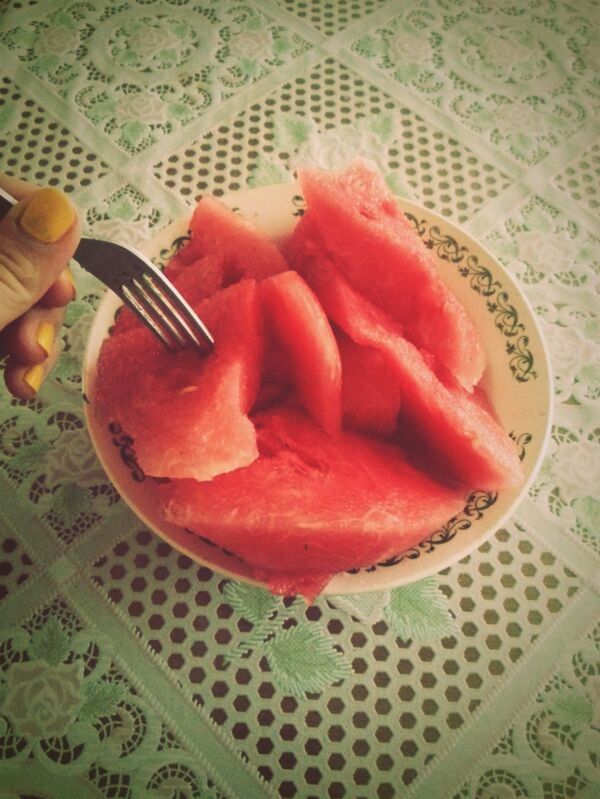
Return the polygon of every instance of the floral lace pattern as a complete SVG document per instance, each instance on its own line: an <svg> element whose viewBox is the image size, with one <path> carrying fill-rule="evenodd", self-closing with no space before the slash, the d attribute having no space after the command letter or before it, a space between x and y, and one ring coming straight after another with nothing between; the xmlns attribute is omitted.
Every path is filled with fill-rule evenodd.
<svg viewBox="0 0 600 799"><path fill-rule="evenodd" d="M533 704L517 720L504 735L457 796L491 797L500 795L509 799L524 796L562 797L571 795L591 799L596 795L600 778L597 756L600 751L600 718L598 714L600 681L600 651L598 634L596 630L579 642L574 652L561 658L560 669L537 695Z"/></svg>
<svg viewBox="0 0 600 799"><path fill-rule="evenodd" d="M92 448L83 422L81 406L76 393L70 400L42 411L40 405L35 401L25 408L15 402L4 405L0 418L0 450L2 454L0 477L5 487L32 509L46 527L65 545L72 543L77 537L97 526L118 498L100 465ZM58 374L64 373L65 365L59 365Z"/></svg>
<svg viewBox="0 0 600 799"><path fill-rule="evenodd" d="M273 23L268 17L248 4L190 3L182 7L171 3L169 10L149 14L148 3L137 2L139 13L114 0L101 6L83 2L75 2L60 8L42 19L14 27L8 15L0 32L0 40L54 91L77 107L94 126L99 127L121 148L129 154L142 152L163 137L192 123L209 108L301 54L308 45L302 38ZM202 63L192 56L202 52Z"/></svg>
<svg viewBox="0 0 600 799"><path fill-rule="evenodd" d="M196 197L291 180L300 164L339 169L359 154L375 162L393 190L462 225L515 275L538 317L552 363L555 409L552 435L540 471L518 513L470 557L418 583L369 594L322 597L311 608L229 579L191 561L149 532L124 506L93 453L85 427L81 396L81 365L90 325L103 287L74 264L78 298L68 306L60 359L37 399L24 403L0 401L0 783L9 795L40 794L201 799L326 796L409 797L596 799L600 782L598 567L600 555L600 368L597 117L600 97L597 0L419 0L407 5L388 0L132 0L8 1L0 16L0 148L4 172L64 188L81 208L88 233L137 247L192 205ZM507 318L497 291L487 297L486 274L466 263L464 278L477 284L502 324ZM432 246L453 247L431 235Z"/></svg>
<svg viewBox="0 0 600 799"><path fill-rule="evenodd" d="M64 772L65 776L83 775L106 791L115 780L106 780L107 775L119 776L130 796L165 796L167 791L181 791L180 795L217 799L218 793L172 734L158 723L146 701L123 675L113 661L110 643L82 626L64 604L61 615L54 615L47 607L29 629L22 626L3 630L0 641L0 762L3 769L24 761L37 763L54 774Z"/></svg>
<svg viewBox="0 0 600 799"><path fill-rule="evenodd" d="M600 321L598 315L598 274L600 263L597 256L598 239L587 227L571 220L551 204L534 196L501 226L488 235L487 242L502 259L511 264L535 305L549 350L554 376L555 399L558 405L554 430L546 458L531 493L537 505L547 517L557 519L596 551L600 551L599 529L600 509L596 490L600 479L600 452L597 427L592 417L600 398Z"/></svg>
<svg viewBox="0 0 600 799"><path fill-rule="evenodd" d="M127 184L111 194L100 203L90 208L86 215L86 220L90 230L94 237L115 241L128 246L136 247L152 236L154 232L167 224L171 220L154 207L145 195L131 184Z"/></svg>
<svg viewBox="0 0 600 799"><path fill-rule="evenodd" d="M393 79L417 92L423 100L444 111L522 164L535 164L547 156L550 148L575 132L586 119L585 95L598 96L594 78L594 30L580 18L579 37L566 37L555 17L545 17L542 10L532 6L529 16L523 5L513 16L501 11L496 4L471 3L471 14L455 7L448 13L444 3L418 3L383 27L360 37L353 44L354 51L375 64ZM576 89L557 67L559 63L581 76ZM535 86L536 94L527 93L531 84ZM574 16L567 18L562 22L568 27Z"/></svg>

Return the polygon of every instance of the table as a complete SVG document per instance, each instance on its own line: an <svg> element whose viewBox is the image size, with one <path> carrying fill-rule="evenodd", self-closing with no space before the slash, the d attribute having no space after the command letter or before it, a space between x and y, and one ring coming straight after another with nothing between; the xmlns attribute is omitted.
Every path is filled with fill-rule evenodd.
<svg viewBox="0 0 600 799"><path fill-rule="evenodd" d="M60 364L36 400L24 404L1 397L0 718L0 794L4 797L225 797L438 798L597 797L600 793L600 686L598 568L600 561L600 360L598 308L599 8L595 0L465 0L250 0L246 2L7 0L0 11L0 168L10 174L63 188L79 207L92 234L136 245L189 209L197 197L287 180L299 163L339 167L358 152L376 162L396 192L438 211L479 239L514 273L540 317L554 371L555 415L550 447L538 478L517 513L479 551L436 576L394 591L319 599L313 606L274 597L196 565L150 533L119 500L91 450L83 421L80 382L82 349L101 287L77 269L78 298L69 309Z"/></svg>

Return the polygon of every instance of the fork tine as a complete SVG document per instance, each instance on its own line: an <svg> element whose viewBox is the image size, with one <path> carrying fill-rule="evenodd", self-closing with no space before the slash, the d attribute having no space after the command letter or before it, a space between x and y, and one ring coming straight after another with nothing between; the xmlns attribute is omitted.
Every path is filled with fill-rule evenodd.
<svg viewBox="0 0 600 799"><path fill-rule="evenodd" d="M176 313L180 323L184 322L186 332L191 335L192 343L204 350L211 351L214 346L214 340L210 332L196 313L186 300L160 270L153 267L152 271L148 270L144 275L148 283L157 283L153 286L154 292L160 291L161 299L169 303L172 313Z"/></svg>
<svg viewBox="0 0 600 799"><path fill-rule="evenodd" d="M185 348L186 344L186 340L180 331L170 318L164 314L161 308L148 293L145 287L138 278L134 278L127 283L123 285L123 289L128 291L131 297L133 297L153 320L155 324L161 328L163 332L170 342L170 349L175 350Z"/></svg>
<svg viewBox="0 0 600 799"><path fill-rule="evenodd" d="M181 346L185 346L185 341L186 337L194 346L206 347L205 339L200 339L197 332L193 330L190 324L189 314L186 313L187 308L183 305L173 303L170 297L166 295L163 288L156 285L154 280L154 276L145 273L141 276L143 279L144 287L149 293L148 300L154 303L157 307L178 329L184 338L181 342Z"/></svg>
<svg viewBox="0 0 600 799"><path fill-rule="evenodd" d="M126 304L140 319L162 342L169 351L174 351L173 340L167 336L162 328L155 319L155 315L148 311L147 309L134 293L129 286L123 285L117 293Z"/></svg>

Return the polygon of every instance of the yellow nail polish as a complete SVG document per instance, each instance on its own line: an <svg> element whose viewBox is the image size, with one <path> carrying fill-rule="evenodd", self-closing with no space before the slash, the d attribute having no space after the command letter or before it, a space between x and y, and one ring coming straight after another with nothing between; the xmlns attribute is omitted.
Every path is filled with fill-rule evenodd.
<svg viewBox="0 0 600 799"><path fill-rule="evenodd" d="M44 377L44 370L42 365L38 364L31 367L24 373L23 380L36 393L38 392L42 384Z"/></svg>
<svg viewBox="0 0 600 799"><path fill-rule="evenodd" d="M65 270L65 274L69 281L72 287L73 291L73 298L75 298L76 297L77 289L75 281L71 270L68 266Z"/></svg>
<svg viewBox="0 0 600 799"><path fill-rule="evenodd" d="M55 330L53 324L46 322L39 326L36 336L36 341L44 350L47 356L49 355L55 338Z"/></svg>
<svg viewBox="0 0 600 799"><path fill-rule="evenodd" d="M19 223L22 230L36 240L48 244L57 242L72 226L75 221L75 211L66 196L59 190L52 188L44 188L37 191L31 198L20 218Z"/></svg>

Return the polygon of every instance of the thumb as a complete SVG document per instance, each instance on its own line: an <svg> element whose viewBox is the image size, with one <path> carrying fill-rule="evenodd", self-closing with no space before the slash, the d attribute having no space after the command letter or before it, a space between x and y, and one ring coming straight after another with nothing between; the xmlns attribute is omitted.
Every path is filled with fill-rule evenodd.
<svg viewBox="0 0 600 799"><path fill-rule="evenodd" d="M0 222L0 330L20 316L41 299L66 267L76 248L80 238L80 224L74 207L63 193L53 187L38 190L14 206Z"/></svg>

